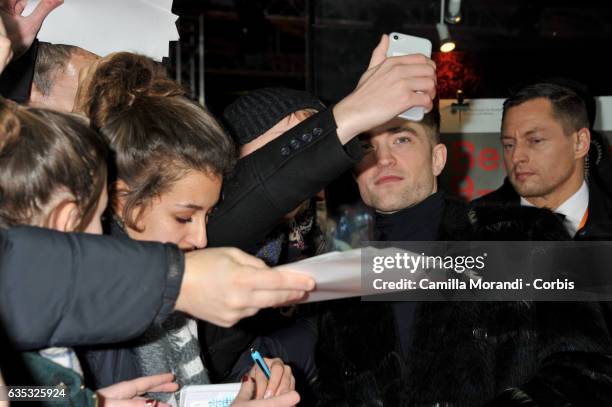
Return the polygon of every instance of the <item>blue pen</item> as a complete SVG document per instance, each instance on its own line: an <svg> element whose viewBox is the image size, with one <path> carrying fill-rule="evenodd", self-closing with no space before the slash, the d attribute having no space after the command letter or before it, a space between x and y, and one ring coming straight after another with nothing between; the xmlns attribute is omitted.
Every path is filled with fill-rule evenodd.
<svg viewBox="0 0 612 407"><path fill-rule="evenodd" d="M251 356L253 360L259 367L263 372L267 379L270 379L271 373L269 368L262 357L261 357L260 353L253 348L250 348Z"/></svg>

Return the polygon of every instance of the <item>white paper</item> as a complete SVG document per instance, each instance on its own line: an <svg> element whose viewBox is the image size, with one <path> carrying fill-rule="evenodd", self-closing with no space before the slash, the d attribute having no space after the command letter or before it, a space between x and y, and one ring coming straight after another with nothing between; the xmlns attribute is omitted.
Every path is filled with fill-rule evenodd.
<svg viewBox="0 0 612 407"><path fill-rule="evenodd" d="M144 3L152 5L159 8L169 15L169 23L167 27L170 31L169 30L168 41L178 41L180 38L179 32L176 23L179 17L172 13L173 0L139 0Z"/></svg>
<svg viewBox="0 0 612 407"><path fill-rule="evenodd" d="M206 385L192 385L183 387L180 392L180 407L229 407L239 392L241 384L239 383L232 383L228 384Z"/></svg>
<svg viewBox="0 0 612 407"><path fill-rule="evenodd" d="M361 296L361 249L343 252L333 252L285 265L279 268L283 269L303 273L313 277L316 283L316 287L315 291L311 292L305 302L314 302L334 299Z"/></svg>
<svg viewBox="0 0 612 407"><path fill-rule="evenodd" d="M316 287L303 302L315 302L366 295L376 295L385 294L385 291L376 290L372 287L362 287L361 280L361 248L342 252L333 252L313 257L300 261L277 267L278 269L302 273L310 276L316 281ZM366 249L378 256L393 256L397 253L404 252L417 256L413 253L395 248L378 249L370 247ZM410 275L416 279L421 275L422 270L418 270Z"/></svg>
<svg viewBox="0 0 612 407"><path fill-rule="evenodd" d="M173 3L173 0L139 0L145 3L149 3L165 11L171 12L172 7Z"/></svg>
<svg viewBox="0 0 612 407"><path fill-rule="evenodd" d="M75 45L102 56L113 52L126 51L143 54L159 61L169 55L169 41L174 41L179 39L176 23L178 16L171 13L172 0L65 0L64 4L51 12L44 22L38 35L38 40L60 44ZM40 0L30 0L23 14L30 14Z"/></svg>

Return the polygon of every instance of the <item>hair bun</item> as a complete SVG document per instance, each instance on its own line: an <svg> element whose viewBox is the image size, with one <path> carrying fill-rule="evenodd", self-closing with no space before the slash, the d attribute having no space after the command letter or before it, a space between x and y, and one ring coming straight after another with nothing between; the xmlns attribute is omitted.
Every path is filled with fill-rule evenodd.
<svg viewBox="0 0 612 407"><path fill-rule="evenodd" d="M21 127L20 121L17 115L17 110L19 109L19 105L12 101L0 97L0 154L8 144L12 144L19 136Z"/></svg>
<svg viewBox="0 0 612 407"><path fill-rule="evenodd" d="M133 106L137 101L148 98L178 96L186 95L185 89L169 78L166 73L165 68L147 57L140 55L124 52L113 54L103 60L97 68L92 79L89 95L91 101L89 115L95 127L99 128L104 126L109 116L125 111Z"/></svg>

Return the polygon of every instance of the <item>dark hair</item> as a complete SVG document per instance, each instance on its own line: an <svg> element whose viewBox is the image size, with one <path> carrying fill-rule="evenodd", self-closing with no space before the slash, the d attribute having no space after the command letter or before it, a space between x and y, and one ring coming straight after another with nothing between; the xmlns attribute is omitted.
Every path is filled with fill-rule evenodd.
<svg viewBox="0 0 612 407"><path fill-rule="evenodd" d="M58 191L66 190L73 196L82 217L76 231L82 231L89 224L94 214L106 181L106 144L101 136L91 129L84 118L43 109L21 107L9 101L0 98L0 227L7 227L23 224L33 224L44 208Z"/></svg>
<svg viewBox="0 0 612 407"><path fill-rule="evenodd" d="M429 136L431 137L434 146L440 143L440 121L441 123L440 113L436 103L434 101L434 106L430 112L424 115L424 116L420 123L428 130Z"/></svg>
<svg viewBox="0 0 612 407"><path fill-rule="evenodd" d="M566 77L553 77L544 79L542 82L556 84L569 89L576 93L583 101L587 112L587 116L589 123L589 128L592 128L595 124L597 109L596 101L588 86L582 83Z"/></svg>
<svg viewBox="0 0 612 407"><path fill-rule="evenodd" d="M434 106L430 112L426 113L421 121L416 122L424 127L426 134L431 142L432 148L441 142L440 131L440 113L436 103L434 101ZM359 138L363 140L367 140L370 136L368 132L359 135Z"/></svg>
<svg viewBox="0 0 612 407"><path fill-rule="evenodd" d="M505 118L507 111L511 108L535 99L542 98L548 100L551 104L554 117L560 121L566 133L570 133L585 128L589 128L589 121L586 106L584 100L574 91L566 87L554 83L544 82L540 82L522 88L504 102L503 109L502 123Z"/></svg>
<svg viewBox="0 0 612 407"><path fill-rule="evenodd" d="M38 48L33 79L33 83L38 89L43 96L49 95L57 74L59 70L64 69L70 57L78 48L70 45L52 44L44 42L40 42Z"/></svg>
<svg viewBox="0 0 612 407"><path fill-rule="evenodd" d="M233 143L213 117L206 109L187 99L184 95L184 89L167 77L163 68L147 57L128 53L116 53L104 59L96 69L84 92L84 98L81 102L94 127L100 131L108 140L115 159L115 177L124 181L129 187L128 191L110 190L115 200L120 194L125 200L122 217L127 226L136 229L135 210L166 191L188 171L193 169L213 175L224 176L230 172L235 162L235 151Z"/></svg>

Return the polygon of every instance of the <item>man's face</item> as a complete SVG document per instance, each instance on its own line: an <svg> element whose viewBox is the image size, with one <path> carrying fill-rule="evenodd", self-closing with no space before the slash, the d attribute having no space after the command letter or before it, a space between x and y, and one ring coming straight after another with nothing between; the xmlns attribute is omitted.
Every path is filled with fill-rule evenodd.
<svg viewBox="0 0 612 407"><path fill-rule="evenodd" d="M43 95L33 86L30 105L42 107L64 112L72 112L74 107L76 97L79 83L79 74L81 70L95 63L99 58L97 55L83 49L79 49L72 53L63 69L58 69L54 76L53 84L48 95Z"/></svg>
<svg viewBox="0 0 612 407"><path fill-rule="evenodd" d="M173 184L169 190L154 198L149 205L139 207L140 213L138 219L139 230L127 227L128 235L135 240L156 241L176 244L181 249L185 251L204 248L207 244L207 233L206 228L209 214L217 203L221 194L222 177L194 170L188 172Z"/></svg>
<svg viewBox="0 0 612 407"><path fill-rule="evenodd" d="M583 180L583 160L588 151L590 136L586 128L567 135L561 121L555 117L550 100L538 98L523 103L507 110L502 126L502 141L504 161L510 182L518 193L536 206L555 209L578 190Z"/></svg>
<svg viewBox="0 0 612 407"><path fill-rule="evenodd" d="M436 178L443 169L446 159L446 147L440 143L432 148L432 140L423 125L396 117L391 121L370 131L362 140L365 149L365 156L355 169L356 178L363 201L380 212L387 213L394 212L414 205L422 201L437 190L437 183Z"/></svg>

